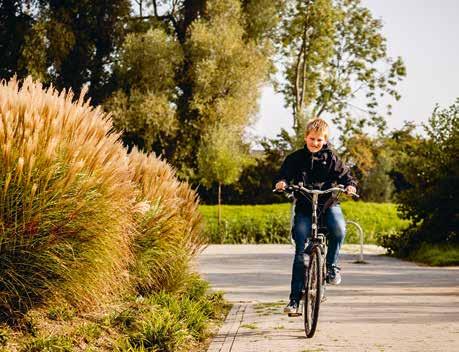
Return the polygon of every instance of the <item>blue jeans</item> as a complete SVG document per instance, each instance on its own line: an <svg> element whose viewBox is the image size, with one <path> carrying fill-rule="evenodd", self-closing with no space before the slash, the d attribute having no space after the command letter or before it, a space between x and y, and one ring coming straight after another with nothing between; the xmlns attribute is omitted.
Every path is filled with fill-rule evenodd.
<svg viewBox="0 0 459 352"><path fill-rule="evenodd" d="M301 291L304 284L304 256L305 243L311 235L311 214L297 210L294 217L292 236L295 241L295 255L293 263L292 274L290 299L299 301L301 297ZM338 261L339 251L345 239L346 226L343 214L340 205L338 204L327 209L325 216L325 220L328 231L328 250L326 260L327 266L336 265Z"/></svg>

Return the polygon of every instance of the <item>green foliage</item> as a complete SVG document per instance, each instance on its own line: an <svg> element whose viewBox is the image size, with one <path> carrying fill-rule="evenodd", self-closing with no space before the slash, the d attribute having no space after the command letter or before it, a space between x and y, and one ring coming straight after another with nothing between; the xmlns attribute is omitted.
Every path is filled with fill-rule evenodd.
<svg viewBox="0 0 459 352"><path fill-rule="evenodd" d="M222 206L222 222L220 227L218 226L215 207L211 206L201 206L200 208L206 220L205 232L211 243L289 243L290 209L284 205L236 206Z"/></svg>
<svg viewBox="0 0 459 352"><path fill-rule="evenodd" d="M209 284L200 278L198 274L193 273L188 275L186 280L182 282L182 288L180 292L170 293L163 291L142 296L127 296L113 304L104 311L105 316L98 312L94 314L76 314L68 320L57 322L49 317L47 313L36 310L30 311L26 317L34 320L35 330L13 330L9 328L0 328L0 350L4 346L6 351L16 350L23 351L114 351L157 351L172 352L189 351L200 346L203 341L208 338L211 331L210 327L224 318L229 308L223 299L222 292L209 292Z"/></svg>
<svg viewBox="0 0 459 352"><path fill-rule="evenodd" d="M136 348L140 347L148 350L150 349L162 351L186 351L187 347L191 341L191 339L182 322L166 308L160 307L145 313L140 321L135 324L132 332L129 336L128 345Z"/></svg>
<svg viewBox="0 0 459 352"><path fill-rule="evenodd" d="M160 27L150 29L144 33L131 33L127 35L121 49L119 62L116 68L118 78L123 88L137 88L144 92L151 91L156 93L165 92L170 96L175 87L174 75L179 65L183 64L183 55L181 46Z"/></svg>
<svg viewBox="0 0 459 352"><path fill-rule="evenodd" d="M55 2L32 0L3 3L0 18L0 47L5 55L0 66L1 77L8 78L16 73L22 78L31 75L45 84L79 93L84 85L88 85L89 95L96 104L103 102L106 110L112 113L116 130L123 133L123 142L130 148L135 146L144 151L152 151L173 163L181 177L197 182L197 155L202 136L219 123L230 125L238 130L238 136L254 119L261 85L273 67L268 61L273 53L271 42L274 30L281 19L278 7L283 7L283 1L258 0L142 1L136 3L126 0L119 0L108 2L85 2L77 1ZM140 11L138 16L130 9L138 6Z"/></svg>
<svg viewBox="0 0 459 352"><path fill-rule="evenodd" d="M212 126L217 123L241 128L247 126L250 118L257 108L258 89L253 89L258 86L266 75L266 60L256 46L243 40L244 29L242 25L242 16L239 1L235 0L212 0L207 3L208 19L195 21L191 28L191 35L188 43L190 59L193 63L191 73L193 81L193 97L191 101L191 108L199 112L201 132L206 130L205 126Z"/></svg>
<svg viewBox="0 0 459 352"><path fill-rule="evenodd" d="M250 157L240 144L242 138L228 126L221 125L204 137L198 153L198 163L201 181L205 186L210 187L214 182L226 185L236 182L239 178L244 168L252 162Z"/></svg>
<svg viewBox="0 0 459 352"><path fill-rule="evenodd" d="M218 231L216 207L212 206L201 206L200 209L206 220L205 232L212 243L290 243L290 224L291 208L289 204L278 204L274 205L236 206L231 205L223 206L222 214L223 218L223 226ZM376 243L381 236L399 231L407 226L408 222L400 219L397 215L396 206L392 204L384 204L357 202L343 202L342 206L346 219L358 222L363 227L365 238L365 243ZM346 243L358 243L359 238L354 226L348 226L348 231L346 239Z"/></svg>
<svg viewBox="0 0 459 352"><path fill-rule="evenodd" d="M359 187L359 194L363 200L375 202L390 202L394 200L393 195L395 189L391 175L394 163L402 148L401 144L396 143L390 135L371 137L367 134L355 131L350 133L345 139L344 145L342 146L341 157L347 164L352 165L353 175L357 178Z"/></svg>
<svg viewBox="0 0 459 352"><path fill-rule="evenodd" d="M459 245L447 245L431 244L423 243L417 250L410 254L409 259L414 261L423 263L434 266L455 266L459 265Z"/></svg>
<svg viewBox="0 0 459 352"><path fill-rule="evenodd" d="M136 33L128 34L121 50L119 62L115 69L116 75L121 89L117 90L105 103L105 108L112 113L115 128L123 133L123 139L126 144L131 147L135 144L148 152L154 149L162 154L165 154L165 141L176 133L177 127L176 111L173 103L176 99L176 93L174 77L176 71L183 61L183 54L179 45L160 28L149 29L146 33Z"/></svg>
<svg viewBox="0 0 459 352"><path fill-rule="evenodd" d="M289 151L289 147L285 141L277 139L264 139L260 142L264 150L262 153L253 155L253 163L247 166L243 171L237 183L222 188L222 191L225 195L225 204L270 204L285 201L272 192L273 187L272 183L280 168L282 162ZM207 188L202 187L198 189L202 203L207 204L215 204L217 187Z"/></svg>
<svg viewBox="0 0 459 352"><path fill-rule="evenodd" d="M360 187L359 186L361 196L365 201L378 202L389 202L393 201L393 196L395 189L393 182L390 176L390 172L392 171L393 164L393 160L390 154L390 151L385 151L384 149L380 149L377 154L374 166L370 169L366 175L362 175L362 177L359 181Z"/></svg>
<svg viewBox="0 0 459 352"><path fill-rule="evenodd" d="M246 36L258 42L265 41L274 37L276 28L280 22L283 6L283 0L242 0L241 2L243 15L245 20L245 28Z"/></svg>
<svg viewBox="0 0 459 352"><path fill-rule="evenodd" d="M457 156L459 152L459 99L447 109L440 109L437 105L428 124L424 125L426 137L411 137L411 142L400 154L393 171L399 178L403 186L397 194L397 200L400 205L400 210L403 217L410 220L411 224L410 229L404 232L400 238L387 238L385 244L396 254L402 256L408 256L417 250L423 242L430 244L450 243L457 244L459 240L458 232L459 220L457 209L459 170L459 165ZM400 137L409 140L409 136L400 135Z"/></svg>
<svg viewBox="0 0 459 352"><path fill-rule="evenodd" d="M245 128L250 124L257 109L257 100L259 96L258 88L267 75L267 60L264 53L253 42L244 40L243 18L239 1L212 0L207 2L207 16L194 22L190 27L191 34L187 44L188 57L192 64L189 72L191 80L190 84L193 94L189 101L189 109L195 116L193 123L195 130L182 130L182 141L185 145L181 153L188 153L186 157L195 156L201 152L202 161L202 148L208 148L213 135L222 135L221 129L227 129L231 132L236 146L242 144L242 138ZM199 167L193 157L190 163L196 172ZM192 115L187 115L189 121ZM207 139L202 141L203 135ZM222 150L223 146L216 148Z"/></svg>

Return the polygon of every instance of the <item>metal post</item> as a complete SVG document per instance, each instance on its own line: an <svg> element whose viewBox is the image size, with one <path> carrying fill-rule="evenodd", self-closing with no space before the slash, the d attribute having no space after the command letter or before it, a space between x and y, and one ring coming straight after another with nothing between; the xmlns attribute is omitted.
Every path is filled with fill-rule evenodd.
<svg viewBox="0 0 459 352"><path fill-rule="evenodd" d="M364 260L363 252L364 234L362 227L356 222L354 221L347 221L347 224L351 224L355 226L357 229L359 233L360 241L360 253L359 260L358 260L354 263L366 264L366 262Z"/></svg>

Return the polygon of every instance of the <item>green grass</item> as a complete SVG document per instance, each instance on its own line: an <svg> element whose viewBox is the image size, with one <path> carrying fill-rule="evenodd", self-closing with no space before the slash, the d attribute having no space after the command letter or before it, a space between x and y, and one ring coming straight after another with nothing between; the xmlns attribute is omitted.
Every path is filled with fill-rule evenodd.
<svg viewBox="0 0 459 352"><path fill-rule="evenodd" d="M21 352L40 352L49 351L70 352L74 351L72 341L69 337L65 336L55 335L49 335L47 336L40 336L32 339L27 343L24 346L21 350Z"/></svg>
<svg viewBox="0 0 459 352"><path fill-rule="evenodd" d="M250 323L246 324L242 324L241 327L244 328L253 330L258 329L258 326L254 323Z"/></svg>
<svg viewBox="0 0 459 352"><path fill-rule="evenodd" d="M102 335L102 331L101 327L97 324L96 323L86 322L78 327L76 330L76 335L82 338L85 342L89 343L97 339Z"/></svg>
<svg viewBox="0 0 459 352"><path fill-rule="evenodd" d="M71 319L75 314L75 313L74 309L68 306L62 305L56 305L54 306L50 306L48 309L48 318L52 320L58 320L67 321Z"/></svg>
<svg viewBox="0 0 459 352"><path fill-rule="evenodd" d="M242 206L232 205L222 205L222 223L220 231L217 226L217 206L201 205L200 209L206 221L205 232L211 243L289 243L291 207L287 202L283 204ZM378 238L382 235L397 232L407 226L408 222L399 218L395 204L382 203L370 203L345 201L342 206L346 219L358 222L363 227L365 238L365 243L376 243ZM354 226L349 225L346 239L346 243L358 243L359 238Z"/></svg>
<svg viewBox="0 0 459 352"><path fill-rule="evenodd" d="M432 245L423 243L420 248L409 256L409 259L418 262L434 266L448 266L459 265L459 246L449 245Z"/></svg>

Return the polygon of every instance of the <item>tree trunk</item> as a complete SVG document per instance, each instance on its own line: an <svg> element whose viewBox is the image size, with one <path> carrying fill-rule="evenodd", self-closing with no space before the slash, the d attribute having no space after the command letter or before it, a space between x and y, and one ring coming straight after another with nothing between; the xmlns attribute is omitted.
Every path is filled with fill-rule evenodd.
<svg viewBox="0 0 459 352"><path fill-rule="evenodd" d="M221 221L221 183L219 183L218 186L218 224L220 227Z"/></svg>

